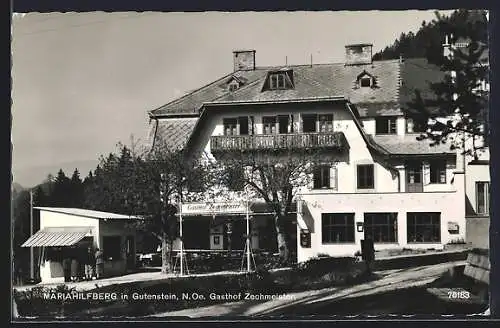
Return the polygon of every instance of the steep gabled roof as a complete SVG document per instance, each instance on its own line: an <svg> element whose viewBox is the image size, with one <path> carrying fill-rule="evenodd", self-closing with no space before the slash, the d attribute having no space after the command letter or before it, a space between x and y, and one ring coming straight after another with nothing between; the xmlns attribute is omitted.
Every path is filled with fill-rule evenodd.
<svg viewBox="0 0 500 328"><path fill-rule="evenodd" d="M343 63L307 65L295 65L286 67L293 70L294 78L294 90L276 90L262 91L262 87L269 71L276 71L284 67L258 67L254 70L236 72L227 75L193 92L156 109L150 112L150 116L160 116L175 113L190 113L197 112L204 102L248 101L269 100L279 99L284 100L292 100L298 98L328 97L341 94L346 96L350 101L358 105L361 113L365 105L370 114L379 103L385 109L388 103L397 108L400 68L399 60L387 60L385 61L376 61L371 64L361 65L351 65L347 66ZM365 71L377 79L377 88L371 88L367 91L356 88L356 76ZM245 81L237 92L230 92L220 86L234 75L237 79Z"/></svg>

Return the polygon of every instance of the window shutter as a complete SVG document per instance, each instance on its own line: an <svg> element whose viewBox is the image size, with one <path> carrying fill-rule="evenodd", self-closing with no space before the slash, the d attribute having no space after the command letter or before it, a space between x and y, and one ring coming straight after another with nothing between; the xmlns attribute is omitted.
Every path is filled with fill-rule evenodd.
<svg viewBox="0 0 500 328"><path fill-rule="evenodd" d="M248 133L249 135L253 135L254 133L254 118L253 116L249 116L248 123Z"/></svg>
<svg viewBox="0 0 500 328"><path fill-rule="evenodd" d="M309 176L309 181L307 186L309 190L315 189L314 188L314 184L315 176L314 172L316 172L316 168L314 168L313 173L310 173Z"/></svg>
<svg viewBox="0 0 500 328"><path fill-rule="evenodd" d="M330 188L335 189L333 190L338 190L338 169L336 165L334 165L331 167L330 174Z"/></svg>
<svg viewBox="0 0 500 328"><path fill-rule="evenodd" d="M428 162L424 162L423 165L423 184L425 185L430 184L430 164Z"/></svg>
<svg viewBox="0 0 500 328"><path fill-rule="evenodd" d="M288 132L289 133L293 133L294 131L293 125L294 125L293 119L293 115L290 114L289 117Z"/></svg>

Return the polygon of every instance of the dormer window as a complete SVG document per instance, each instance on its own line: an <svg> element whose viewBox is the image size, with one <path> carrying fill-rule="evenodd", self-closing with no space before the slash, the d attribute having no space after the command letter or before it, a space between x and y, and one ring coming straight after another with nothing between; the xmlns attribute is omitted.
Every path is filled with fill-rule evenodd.
<svg viewBox="0 0 500 328"><path fill-rule="evenodd" d="M373 76L366 71L363 71L362 73L358 75L356 80L357 84L357 87L366 88L371 88L375 86L375 80Z"/></svg>
<svg viewBox="0 0 500 328"><path fill-rule="evenodd" d="M372 85L372 78L368 76L361 78L359 82L360 86L363 87L371 87Z"/></svg>
<svg viewBox="0 0 500 328"><path fill-rule="evenodd" d="M239 86L239 83L237 81L233 80L229 85L228 87L230 92L234 92L234 91L238 90Z"/></svg>
<svg viewBox="0 0 500 328"><path fill-rule="evenodd" d="M293 77L293 70L280 70L282 71L269 72L267 80L264 86L263 91L268 90L285 90L294 88Z"/></svg>

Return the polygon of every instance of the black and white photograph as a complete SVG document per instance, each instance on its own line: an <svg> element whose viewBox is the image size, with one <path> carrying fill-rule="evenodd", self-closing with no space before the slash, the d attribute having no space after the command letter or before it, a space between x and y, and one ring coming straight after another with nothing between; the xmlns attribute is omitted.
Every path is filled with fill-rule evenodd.
<svg viewBox="0 0 500 328"><path fill-rule="evenodd" d="M489 92L490 88L489 33L490 16L486 9L429 10L186 12L32 12L12 14L11 33L12 80L11 297L13 321L127 321L298 319L430 318L443 315L454 318L488 318L490 314L490 148Z"/></svg>

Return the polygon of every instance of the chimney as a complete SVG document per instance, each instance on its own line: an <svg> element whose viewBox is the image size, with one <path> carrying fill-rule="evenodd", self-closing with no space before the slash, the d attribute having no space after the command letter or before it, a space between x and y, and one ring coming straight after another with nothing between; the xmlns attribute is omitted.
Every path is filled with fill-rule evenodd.
<svg viewBox="0 0 500 328"><path fill-rule="evenodd" d="M372 49L373 45L368 43L364 43L362 44L353 44L345 46L346 50L346 60L345 65L355 65L372 64Z"/></svg>
<svg viewBox="0 0 500 328"><path fill-rule="evenodd" d="M234 52L233 50L234 71L243 70L254 70L255 68L255 55L256 51L254 50L235 50Z"/></svg>

